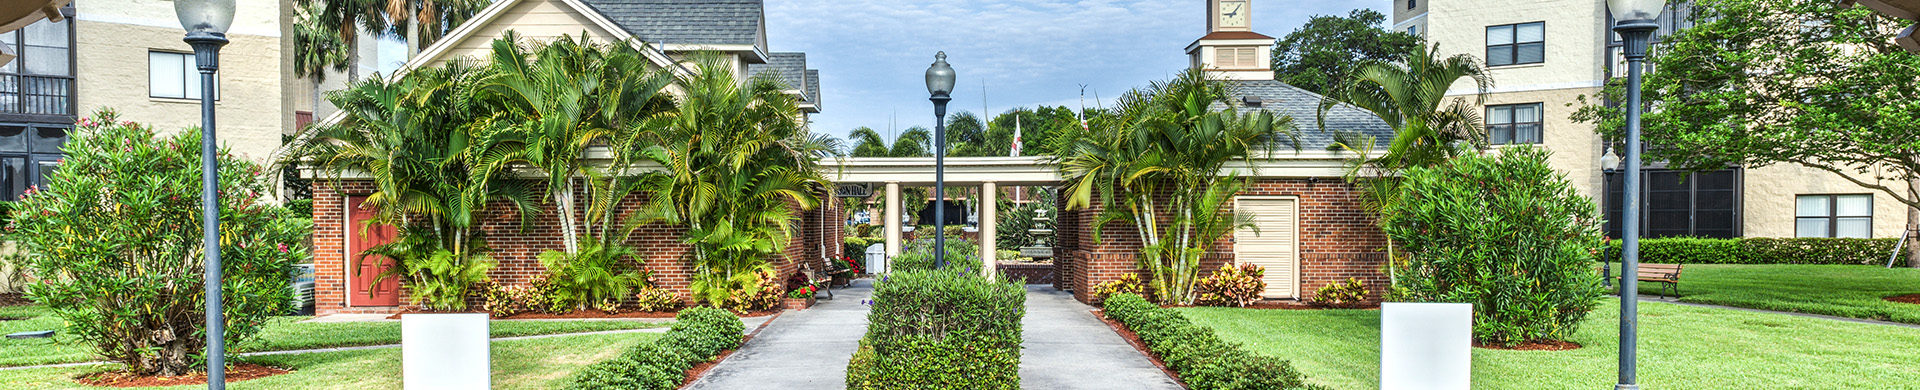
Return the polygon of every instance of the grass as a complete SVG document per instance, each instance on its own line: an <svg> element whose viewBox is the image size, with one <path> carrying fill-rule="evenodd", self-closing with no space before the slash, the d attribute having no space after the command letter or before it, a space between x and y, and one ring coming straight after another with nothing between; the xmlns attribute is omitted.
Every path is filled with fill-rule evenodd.
<svg viewBox="0 0 1920 390"><path fill-rule="evenodd" d="M1684 266L1678 287L1681 302L1708 304L1778 311L1785 311L1920 324L1920 305L1885 301L1885 297L1920 293L1920 269L1853 265L1748 265L1690 264ZM1656 296L1662 283L1640 283L1642 295ZM1618 264L1612 264L1612 269L1618 271Z"/></svg>
<svg viewBox="0 0 1920 390"><path fill-rule="evenodd" d="M632 345L653 340L658 334L631 333L617 334L565 336L530 340L495 341L491 346L493 389L544 389L561 387L571 373L582 367L617 355ZM401 389L401 352L398 348L253 357L242 359L247 362L294 369L294 373L228 384L235 389ZM50 368L0 371L0 388L26 390L61 389L112 389L79 385L71 379L88 373L118 368L113 366ZM205 389L204 385L149 388L159 390Z"/></svg>
<svg viewBox="0 0 1920 390"><path fill-rule="evenodd" d="M234 348L240 352L276 351L336 347L393 344L400 342L400 323L396 321L336 323L306 323L298 322L312 317L290 316L272 318L256 340ZM0 340L0 367L79 362L98 360L89 348L63 332L53 339ZM490 328L492 337L507 337L660 327L667 324L632 321L492 321ZM0 308L0 317L19 317L27 320L0 321L0 333L61 329L65 326L63 321L42 306L15 306Z"/></svg>
<svg viewBox="0 0 1920 390"><path fill-rule="evenodd" d="M1920 356L1920 329L1651 302L1640 304L1639 378L1645 389L1920 389L1920 365L1913 364L1913 356ZM1313 382L1345 390L1378 389L1379 339L1378 310L1262 310L1219 308L1179 309L1197 323L1213 327L1226 340L1243 343L1252 351L1288 359ZM1618 300L1608 299L1586 319L1572 340L1586 346L1572 351L1537 351L1473 350L1473 389L1487 390L1609 389L1616 379Z"/></svg>

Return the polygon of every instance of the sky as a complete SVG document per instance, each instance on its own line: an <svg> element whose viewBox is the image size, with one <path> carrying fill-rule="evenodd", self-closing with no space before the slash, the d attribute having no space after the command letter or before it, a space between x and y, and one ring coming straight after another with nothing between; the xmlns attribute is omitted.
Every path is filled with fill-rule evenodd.
<svg viewBox="0 0 1920 390"><path fill-rule="evenodd" d="M854 127L867 126L889 135L889 121L897 121L896 130L918 125L931 128L934 120L923 76L937 51L945 51L958 76L949 110L999 113L1014 108L1040 105L1079 107L1084 83L1086 107L1100 107L1127 90L1169 77L1187 66L1184 47L1205 34L1205 0L765 0L770 52L806 52L808 67L821 70L821 113L812 115L813 131L844 138ZM1356 8L1371 8L1386 14L1392 0L1256 0L1252 3L1253 31L1281 38L1315 15L1344 15Z"/></svg>

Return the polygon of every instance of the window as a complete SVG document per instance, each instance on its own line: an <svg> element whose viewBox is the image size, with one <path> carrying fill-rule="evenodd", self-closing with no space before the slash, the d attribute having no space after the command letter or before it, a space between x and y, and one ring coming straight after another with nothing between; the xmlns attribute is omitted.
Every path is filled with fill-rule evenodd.
<svg viewBox="0 0 1920 390"><path fill-rule="evenodd" d="M1417 5L1417 0L1408 0L1407 3L1407 9L1412 10L1413 8L1414 10Z"/></svg>
<svg viewBox="0 0 1920 390"><path fill-rule="evenodd" d="M46 176L52 173L61 157L61 148L67 139L68 128L64 125L0 123L0 196L6 201L18 200L27 187L41 186Z"/></svg>
<svg viewBox="0 0 1920 390"><path fill-rule="evenodd" d="M1740 236L1740 171L1733 169L1692 173L1672 170L1650 169L1644 171L1641 201L1643 213L1640 220L1642 238L1685 237L1731 238ZM1607 191L1605 205L1609 237L1623 237L1620 220L1624 201L1624 177L1622 172L1607 172L1605 178Z"/></svg>
<svg viewBox="0 0 1920 390"><path fill-rule="evenodd" d="M1417 26L1409 26L1407 29L1407 33L1410 35L1417 35Z"/></svg>
<svg viewBox="0 0 1920 390"><path fill-rule="evenodd" d="M1850 194L1846 195L1801 195L1796 198L1796 237L1867 238L1871 236L1873 200L1872 195L1864 194Z"/></svg>
<svg viewBox="0 0 1920 390"><path fill-rule="evenodd" d="M1487 28L1487 62L1489 66L1495 66L1538 63L1544 62L1544 22L1492 26Z"/></svg>
<svg viewBox="0 0 1920 390"><path fill-rule="evenodd" d="M1496 145L1507 144L1542 144L1542 103L1530 103L1528 104L1519 104L1488 106L1487 124L1491 143Z"/></svg>
<svg viewBox="0 0 1920 390"><path fill-rule="evenodd" d="M1222 47L1215 49L1216 55L1214 64L1215 68L1224 69L1244 69L1259 68L1258 60L1256 54L1256 48L1252 47Z"/></svg>
<svg viewBox="0 0 1920 390"><path fill-rule="evenodd" d="M193 55L188 53L149 51L150 96L160 98L190 99L198 100L202 94L201 89L200 75ZM215 76L215 100L220 99L218 72Z"/></svg>
<svg viewBox="0 0 1920 390"><path fill-rule="evenodd" d="M16 49L17 59L0 67L0 73L12 73L59 76L71 76L72 72L70 49L72 45L69 26L66 22L50 22L42 20L15 31L0 34L0 42Z"/></svg>

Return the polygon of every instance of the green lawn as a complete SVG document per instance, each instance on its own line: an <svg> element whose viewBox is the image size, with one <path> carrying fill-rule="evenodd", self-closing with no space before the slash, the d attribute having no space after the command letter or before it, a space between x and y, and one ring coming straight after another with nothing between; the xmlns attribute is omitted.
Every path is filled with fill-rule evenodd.
<svg viewBox="0 0 1920 390"><path fill-rule="evenodd" d="M632 345L653 340L658 334L632 333L624 334L567 336L541 339L493 342L491 351L493 389L547 389L560 387L571 373L583 366L613 357ZM401 389L401 352L398 348L255 357L242 359L247 362L294 369L294 373L229 384L234 389ZM87 373L117 368L112 366L90 366L88 367L52 368L0 371L0 388L26 390L49 389L108 389L112 388L83 386L71 379ZM201 386L152 387L157 390L205 389Z"/></svg>
<svg viewBox="0 0 1920 390"><path fill-rule="evenodd" d="M1690 264L1684 266L1679 287L1680 301L1768 310L1797 312L1920 324L1920 305L1884 301L1884 297L1920 293L1920 269L1851 265L1724 265ZM1642 294L1651 295L1657 293L1661 284L1642 282ZM1611 269L1618 270L1618 263Z"/></svg>
<svg viewBox="0 0 1920 390"><path fill-rule="evenodd" d="M1920 329L1651 302L1642 304L1639 377L1646 389L1920 389ZM1378 310L1258 310L1223 308L1189 308L1180 310L1196 322L1215 328L1226 340L1244 343L1254 351L1291 360L1311 381L1345 390L1378 389L1379 335ZM1473 389L1485 390L1606 389L1616 382L1618 300L1606 299L1572 339L1586 347L1569 351L1531 351L1473 350Z"/></svg>
<svg viewBox="0 0 1920 390"><path fill-rule="evenodd" d="M236 348L239 352L271 351L366 345L393 344L400 342L400 323L396 321L341 323L301 323L306 317L273 317L256 341ZM77 344L77 339L63 335L52 339L0 340L0 367L76 362L97 360L86 346ZM493 337L506 337L659 327L667 324L631 321L493 321L490 329ZM64 321L51 315L50 310L37 306L0 307L0 317L30 318L26 320L0 321L0 334L24 331L58 329L64 328Z"/></svg>

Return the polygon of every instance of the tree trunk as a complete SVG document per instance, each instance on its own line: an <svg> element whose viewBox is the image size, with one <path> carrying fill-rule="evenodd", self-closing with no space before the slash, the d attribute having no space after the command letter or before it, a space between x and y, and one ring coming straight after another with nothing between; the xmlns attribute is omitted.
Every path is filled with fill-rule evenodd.
<svg viewBox="0 0 1920 390"><path fill-rule="evenodd" d="M564 248L568 254L579 254L577 230L575 230L574 191L572 187L571 178L562 178L566 182L554 196L561 215L559 216L563 232Z"/></svg>
<svg viewBox="0 0 1920 390"><path fill-rule="evenodd" d="M1904 228L1900 233L1899 237L1903 239L1910 240L1915 238L1913 233L1920 228L1920 208L1910 206L1907 208L1908 222ZM1905 247L1907 251L1907 266L1910 268L1920 268L1920 242L1908 241ZM1910 186L1920 184L1920 178L1908 180Z"/></svg>

